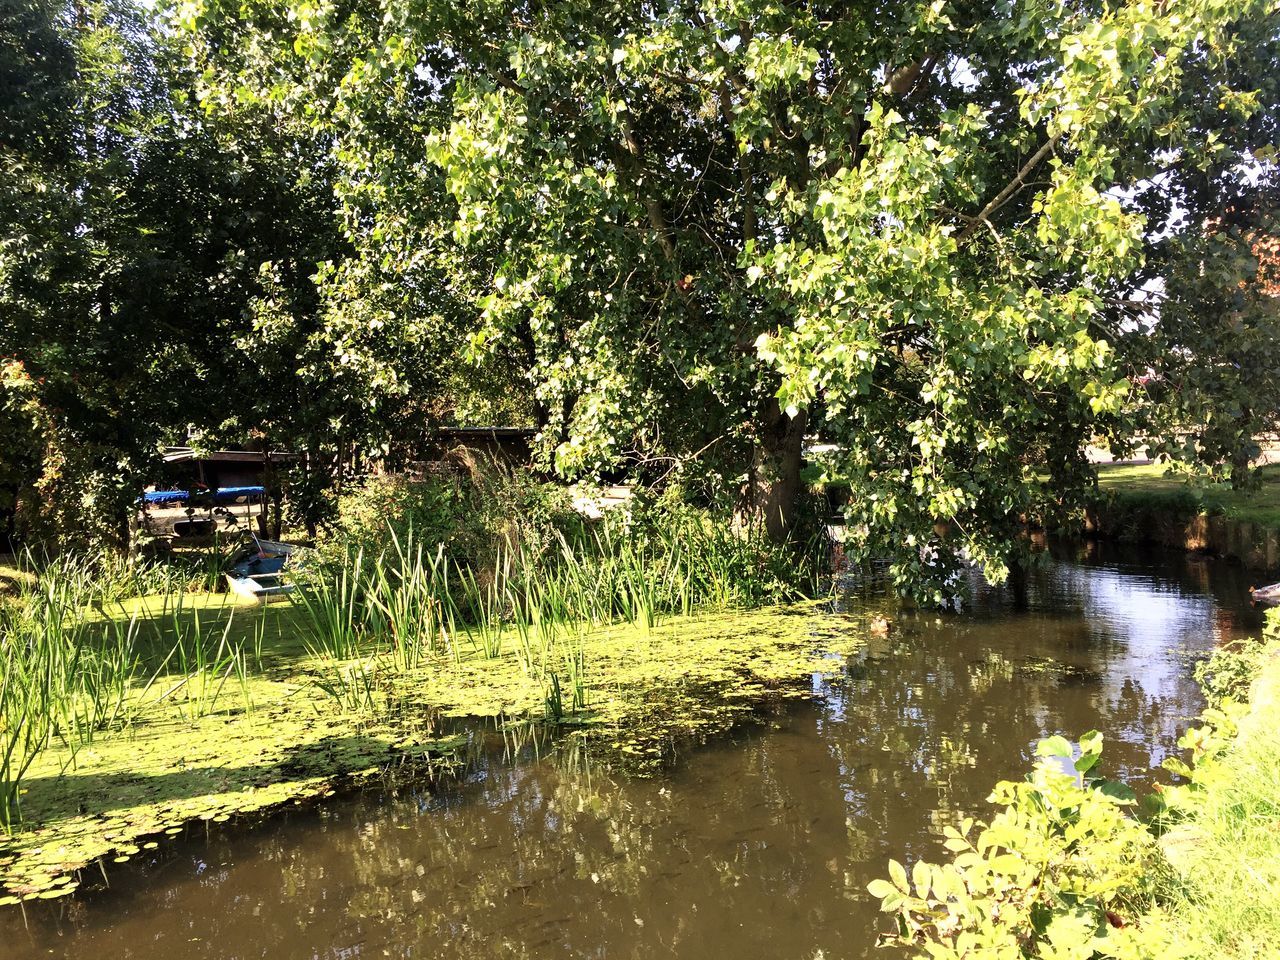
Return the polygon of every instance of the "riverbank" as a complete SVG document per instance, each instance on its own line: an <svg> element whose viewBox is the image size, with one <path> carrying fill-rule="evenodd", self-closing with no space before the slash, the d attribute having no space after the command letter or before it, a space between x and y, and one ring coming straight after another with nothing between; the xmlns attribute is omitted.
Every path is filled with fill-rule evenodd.
<svg viewBox="0 0 1280 960"><path fill-rule="evenodd" d="M1280 465L1259 468L1259 488L1251 491L1235 491L1225 484L1194 485L1167 474L1164 464L1102 466L1099 470L1100 500L1086 512L1086 531L1094 536L1159 544L1172 548L1203 552L1238 560L1252 569L1270 570L1280 566Z"/></svg>
<svg viewBox="0 0 1280 960"><path fill-rule="evenodd" d="M1272 611L1262 639L1221 646L1195 670L1209 706L1179 740L1182 755L1165 758L1163 766L1181 781L1175 784L1155 783L1153 794L1141 799L1129 785L1104 778L1104 736L1093 730L1074 743L1059 735L1039 741L1033 772L1023 780L998 782L989 799L1002 807L987 823L968 820L944 827L946 849L956 855L950 863L889 864L889 876L868 884L884 911L896 915L895 932L884 939L918 957L961 959L974 954L1035 958L1110 957L1119 960L1252 960L1280 956L1280 730L1280 611Z"/></svg>
<svg viewBox="0 0 1280 960"><path fill-rule="evenodd" d="M544 636L512 629L403 662L385 653L339 659L307 642L306 613L290 603L239 609L219 594L175 598L147 598L103 610L104 619L142 633L155 632L161 650L183 630L198 630L208 647L240 652L222 667L169 663L132 683L119 716L129 718L73 752L64 746L40 753L23 780L20 827L0 845L0 902L63 896L77 889L77 873L90 866L102 872L198 822L260 814L411 764L415 774L447 774L460 759L456 721L470 719L557 723L584 734L633 764L659 764L676 740L721 731L772 700L811 696L813 673L833 673L865 634L865 623L805 604L758 611L672 618L650 627L627 625L563 630ZM531 649L538 651L540 669L532 669Z"/></svg>
<svg viewBox="0 0 1280 960"><path fill-rule="evenodd" d="M1213 705L1205 716L1206 725L1190 732L1185 739L1195 759L1190 786L1176 788L1172 802L1181 821L1164 837L1163 847L1176 872L1168 910L1180 944L1186 944L1187 956L1201 960L1248 960L1280 956L1280 737L1280 615L1269 616L1266 645L1223 663L1214 681L1220 691L1208 690ZM1247 695L1247 706L1237 705L1232 691Z"/></svg>

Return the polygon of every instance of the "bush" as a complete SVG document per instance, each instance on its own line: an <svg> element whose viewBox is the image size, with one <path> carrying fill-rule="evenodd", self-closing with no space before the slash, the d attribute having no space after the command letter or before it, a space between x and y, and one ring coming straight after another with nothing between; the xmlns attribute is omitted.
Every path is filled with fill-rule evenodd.
<svg viewBox="0 0 1280 960"><path fill-rule="evenodd" d="M521 470L463 462L466 469L430 478L375 477L344 499L338 527L323 544L307 590L321 595L331 580L355 590L361 606L421 606L413 591L430 593L427 606L449 611L462 624L500 631L518 622L605 623L619 620L651 625L662 616L699 610L752 607L794 599L812 592L827 555L814 540L806 553L770 543L761 531L738 529L730 518L690 505L673 492L658 497L640 491L627 506L610 510L599 520L588 521L574 511L567 491Z"/></svg>
<svg viewBox="0 0 1280 960"><path fill-rule="evenodd" d="M568 494L562 487L541 481L527 469L510 467L492 461L480 462L467 451L456 452L441 473L421 479L397 474L373 476L340 498L337 524L320 545L324 555L335 556L357 546L372 556L388 552L396 542L407 539L436 548L440 544L455 561L479 567L491 565L498 552L522 544L537 549L550 547L558 533L571 534L580 529L582 521L573 511Z"/></svg>
<svg viewBox="0 0 1280 960"><path fill-rule="evenodd" d="M900 864L890 861L890 879L873 881L868 888L897 919L897 930L887 941L933 959L978 957L1003 958L1154 960L1176 956L1168 924L1154 901L1160 877L1167 872L1155 838L1146 826L1128 814L1136 799L1127 787L1091 776L1101 756L1102 736L1092 732L1080 740L1078 759L1067 740L1055 736L1038 745L1039 758L1029 781L998 783L990 799L1006 806L987 826L969 821L946 830L946 848L957 854L951 864L915 863L910 876Z"/></svg>

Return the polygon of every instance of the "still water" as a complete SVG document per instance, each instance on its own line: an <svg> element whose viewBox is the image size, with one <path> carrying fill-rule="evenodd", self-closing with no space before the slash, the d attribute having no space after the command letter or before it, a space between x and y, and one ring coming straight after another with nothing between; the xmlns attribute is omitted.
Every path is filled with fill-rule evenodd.
<svg viewBox="0 0 1280 960"><path fill-rule="evenodd" d="M880 918L864 886L885 870L886 859L941 858L939 830L966 814L987 815L986 797L994 781L1024 774L1035 742L1046 734L1104 731L1106 772L1142 788L1201 704L1191 673L1193 658L1232 638L1260 630L1261 615L1244 604L1247 573L1225 564L1176 554L1151 556L1089 546L1061 548L1018 605L1002 591L988 591L963 615L902 614L889 636L872 640L838 680L822 683L820 700L770 715L731 736L686 750L663 778L641 779L605 772L582 750L480 736L481 749L467 777L446 786L371 791L271 818L257 827L220 830L167 845L150 863L112 871L110 888L28 911L28 923L11 910L0 916L0 957L185 958L669 958L859 958L872 956Z"/></svg>

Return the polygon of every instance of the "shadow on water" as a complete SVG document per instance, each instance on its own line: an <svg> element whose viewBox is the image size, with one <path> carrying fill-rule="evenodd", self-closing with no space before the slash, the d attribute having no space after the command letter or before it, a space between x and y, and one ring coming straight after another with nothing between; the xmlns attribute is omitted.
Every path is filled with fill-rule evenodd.
<svg viewBox="0 0 1280 960"><path fill-rule="evenodd" d="M32 797L71 785L76 796L95 796L94 809L105 813L143 803L168 803L228 790L249 789L280 781L281 775L316 776L334 768L351 769L387 762L394 756L395 746L391 740L365 735L326 736L314 742L291 747L268 759L259 757L256 762L215 766L190 765L162 774L103 774L68 771L59 776L31 777L23 781L25 791Z"/></svg>
<svg viewBox="0 0 1280 960"><path fill-rule="evenodd" d="M1022 609L1014 610L1002 591L982 591L972 610L960 615L903 614L889 636L872 639L838 679L820 684L823 697L689 753L664 778L638 779L604 772L577 743L510 745L493 736L464 779L443 787L413 786L365 793L275 817L253 829L219 830L172 845L147 865L113 872L111 889L30 911L28 928L15 913L0 919L7 957L234 958L772 957L805 959L871 957L880 918L864 887L889 858L940 857L939 829L966 814L986 814L985 798L995 780L1023 775L1036 740L1049 733L1105 732L1107 771L1144 786L1201 702L1191 676L1192 657L1260 627L1262 615L1243 604L1247 575L1231 566L1193 558L1057 546L1051 563L1029 575Z"/></svg>

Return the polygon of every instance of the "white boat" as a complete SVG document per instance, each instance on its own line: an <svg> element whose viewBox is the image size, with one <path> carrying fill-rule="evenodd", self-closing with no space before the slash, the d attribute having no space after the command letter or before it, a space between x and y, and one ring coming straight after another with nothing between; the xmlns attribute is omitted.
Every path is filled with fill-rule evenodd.
<svg viewBox="0 0 1280 960"><path fill-rule="evenodd" d="M1270 585L1258 588L1250 588L1251 599L1256 603L1268 605L1280 605L1280 583Z"/></svg>
<svg viewBox="0 0 1280 960"><path fill-rule="evenodd" d="M258 602L264 602L271 597L291 593L295 588L294 584L288 581L290 562L298 549L296 545L274 541L260 540L255 537L232 555L229 570L226 577L230 591L238 596Z"/></svg>

